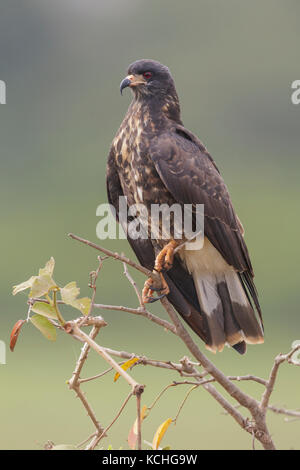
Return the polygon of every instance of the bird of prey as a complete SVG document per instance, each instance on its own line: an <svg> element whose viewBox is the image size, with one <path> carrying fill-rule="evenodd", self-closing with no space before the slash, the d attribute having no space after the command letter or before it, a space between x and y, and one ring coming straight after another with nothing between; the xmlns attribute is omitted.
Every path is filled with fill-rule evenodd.
<svg viewBox="0 0 300 470"><path fill-rule="evenodd" d="M213 159L199 139L183 126L180 115L180 106L173 79L168 68L155 60L138 60L129 66L127 76L121 82L120 91L129 86L133 93L133 98L126 115L111 145L107 166L107 189L109 202L115 209L117 219L120 223L119 196L127 197L127 205L142 204L150 209L152 204L192 204L204 204L204 243L200 249L188 250L182 241L172 237L165 239L154 234L150 237L136 238L127 233L128 240L142 266L160 273L162 284L159 296L151 278L146 281L143 291L143 303L151 302L165 295L182 317L203 341L208 349L214 352L223 350L225 344L230 345L242 355L246 350L246 343L253 344L262 343L264 337L261 311L255 286L253 281L254 275L248 251L244 239L244 230L234 209L226 186Z"/></svg>

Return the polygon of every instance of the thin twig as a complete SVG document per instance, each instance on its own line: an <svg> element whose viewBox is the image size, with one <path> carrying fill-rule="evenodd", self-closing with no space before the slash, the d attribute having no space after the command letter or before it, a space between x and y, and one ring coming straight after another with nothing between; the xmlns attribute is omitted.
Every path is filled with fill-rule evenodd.
<svg viewBox="0 0 300 470"><path fill-rule="evenodd" d="M131 359L136 356L139 360L139 364L145 365L149 365L155 367L176 371L180 373L180 375L188 377L197 377L202 378L204 373L197 372L195 368L192 373L187 373L182 365L183 364L176 364L169 361L161 361L150 359L144 356L141 356L137 354L124 351L113 350L113 349L107 347L103 347L107 352L113 356L114 356L126 359Z"/></svg>
<svg viewBox="0 0 300 470"><path fill-rule="evenodd" d="M117 420L121 414L129 400L133 395L133 391L132 393L131 391L123 403L117 414L114 418L112 422L105 428L101 434L96 435L92 441L86 448L86 450L91 450L95 449L95 448L103 437L105 436L107 432Z"/></svg>
<svg viewBox="0 0 300 470"><path fill-rule="evenodd" d="M165 320L160 318L146 310L145 307L133 308L121 306L110 305L95 303L93 308L99 308L99 309L115 311L120 311L130 313L136 315L142 316L164 328L167 330L171 331L173 334L177 335L176 328L169 322Z"/></svg>
<svg viewBox="0 0 300 470"><path fill-rule="evenodd" d="M78 381L80 384L94 380L102 377L113 370L113 367L109 367L111 368L107 369L101 373L97 374L97 375L82 379L79 379ZM123 361L118 364L121 365L125 362Z"/></svg>
<svg viewBox="0 0 300 470"><path fill-rule="evenodd" d="M294 354L300 349L300 345L296 345L290 352L286 354L279 354L275 359L269 378L266 388L262 396L260 406L261 410L265 413L269 403L271 395L273 391L278 372L280 365L285 361L289 362Z"/></svg>
<svg viewBox="0 0 300 470"><path fill-rule="evenodd" d="M277 414L280 414L293 417L297 419L300 419L300 411L286 409L284 408L280 408L273 405L268 405L268 409Z"/></svg>
<svg viewBox="0 0 300 470"><path fill-rule="evenodd" d="M184 405L192 391L194 391L198 386L199 385L194 385L194 386L190 388L188 392L186 394L180 406L176 415L176 416L173 421L176 426L177 420L181 412Z"/></svg>
<svg viewBox="0 0 300 470"><path fill-rule="evenodd" d="M138 271L149 277L153 278L153 280L160 282L160 279L157 273L151 271L134 262L128 258L117 253L115 253L94 243L80 237L69 232L68 236L97 250L102 252L108 256L125 263L136 269Z"/></svg>
<svg viewBox="0 0 300 470"><path fill-rule="evenodd" d="M103 432L103 427L98 421L94 412L92 408L88 402L83 392L81 391L80 386L79 379L81 371L89 353L90 347L86 342L82 348L79 358L76 364L75 369L70 380L68 382L69 388L74 390L76 394L80 399L89 416L92 421L98 432ZM101 327L99 325L97 326L94 325L90 333L89 338L94 339L99 332Z"/></svg>
<svg viewBox="0 0 300 470"><path fill-rule="evenodd" d="M125 275L129 281L135 291L137 297L139 302L140 307L144 307L143 301L142 300L142 296L140 292L136 283L130 274L127 267L127 264L123 262L124 272ZM123 252L122 255L124 255Z"/></svg>
<svg viewBox="0 0 300 470"><path fill-rule="evenodd" d="M137 413L137 440L138 450L140 450L142 449L142 445L141 426L142 421L141 418L141 393L137 393L136 395Z"/></svg>
<svg viewBox="0 0 300 470"><path fill-rule="evenodd" d="M162 396L168 389L177 385L176 383L171 383L173 384L169 384L162 389L154 400L151 405L147 408L149 412L150 412Z"/></svg>
<svg viewBox="0 0 300 470"><path fill-rule="evenodd" d="M96 282L99 275L99 273L103 265L103 261L101 257L99 255L98 258L99 264L96 270L90 273L90 281L89 288L90 286L93 290L93 294L91 300L90 308L89 311L88 316L90 316L95 302L96 290Z"/></svg>

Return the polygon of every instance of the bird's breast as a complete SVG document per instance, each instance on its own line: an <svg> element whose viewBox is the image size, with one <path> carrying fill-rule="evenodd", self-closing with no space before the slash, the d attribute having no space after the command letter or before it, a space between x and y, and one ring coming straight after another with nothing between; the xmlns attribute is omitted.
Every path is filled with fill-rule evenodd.
<svg viewBox="0 0 300 470"><path fill-rule="evenodd" d="M115 157L121 184L124 193L127 197L130 205L139 203L143 203L147 206L154 203L160 203L163 195L167 196L168 192L159 177L149 153L151 141L156 137L156 131L155 126L147 110L141 108L137 108L132 110L126 116L113 142L115 153Z"/></svg>
<svg viewBox="0 0 300 470"><path fill-rule="evenodd" d="M159 131L151 119L147 110L143 109L131 110L125 118L113 142L115 159L117 169L123 193L127 198L127 202L132 214L137 215L140 223L151 238L152 242L157 244L160 249L166 244L170 237L167 224L167 230L164 229L161 217L152 217L152 211L162 205L167 205L171 206L176 202L163 183L158 174L150 154L150 149L153 139L156 139Z"/></svg>

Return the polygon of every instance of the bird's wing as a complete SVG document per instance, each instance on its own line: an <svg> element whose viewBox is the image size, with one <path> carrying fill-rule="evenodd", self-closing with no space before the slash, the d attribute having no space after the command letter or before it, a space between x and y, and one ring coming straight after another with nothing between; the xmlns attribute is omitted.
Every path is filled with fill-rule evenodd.
<svg viewBox="0 0 300 470"><path fill-rule="evenodd" d="M115 209L117 219L119 222L119 197L124 196L123 190L120 181L117 169L115 165L115 159L114 152L111 150L108 160L107 166L106 177L106 181L108 200L109 202ZM139 238L135 240L130 237L127 232L127 238L140 263L145 267L151 270L153 269L155 261L155 256L153 247L150 239L145 239Z"/></svg>
<svg viewBox="0 0 300 470"><path fill-rule="evenodd" d="M200 337L207 342L208 335L207 326L204 319L198 313L200 309L195 288L192 277L186 271L176 259L173 267L165 276L170 288L170 292L168 298L177 310ZM108 160L106 175L106 180L108 199L109 203L114 207L117 219L119 222L119 197L124 196L117 169L115 165L114 154L111 150ZM127 238L129 243L141 265L151 270L154 268L155 258L155 252L150 238L146 239L138 238L132 240L127 231ZM172 279L176 280L174 283ZM180 284L178 281L180 278Z"/></svg>
<svg viewBox="0 0 300 470"><path fill-rule="evenodd" d="M154 139L151 144L150 153L158 173L164 184L178 203L185 204L204 204L205 223L204 228L205 234L210 241L221 254L228 264L232 266L239 272L247 271L253 276L252 266L243 236L241 224L235 212L226 186L214 162L204 147L199 145L197 141L193 140L193 135L180 126L179 131L175 130L167 132Z"/></svg>
<svg viewBox="0 0 300 470"><path fill-rule="evenodd" d="M236 270L249 301L251 295L261 319L261 311L255 286L253 280L254 275L247 247L243 237L244 231L240 221L234 210L228 190L214 161L198 138L182 126L179 125L153 139L150 149L150 154L160 178L178 203L185 204L204 204L204 229L205 235L222 256L226 262Z"/></svg>

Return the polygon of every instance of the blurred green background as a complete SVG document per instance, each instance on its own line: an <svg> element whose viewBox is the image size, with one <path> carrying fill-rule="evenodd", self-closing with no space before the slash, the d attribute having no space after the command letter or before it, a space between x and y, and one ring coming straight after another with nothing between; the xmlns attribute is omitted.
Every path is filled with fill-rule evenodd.
<svg viewBox="0 0 300 470"><path fill-rule="evenodd" d="M83 295L89 295L88 273L96 267L96 252L69 239L66 233L73 232L96 242L96 206L106 201L105 168L109 147L131 99L129 92L120 97L119 84L131 62L140 58L153 58L169 66L175 79L185 125L202 139L215 159L230 190L235 207L246 229L246 238L252 258L265 321L266 339L264 346L250 347L245 358L228 349L216 356L207 353L225 373L268 375L275 354L289 351L292 342L300 338L299 305L299 181L300 107L291 103L291 82L299 78L300 4L295 0L282 1L198 0L181 1L95 0L2 0L0 19L0 79L7 83L7 104L0 107L1 183L1 321L0 339L8 344L10 331L15 321L26 316L26 292L12 298L10 288L36 272L53 255L56 261L55 279L62 284L77 279ZM7 347L7 365L0 365L1 449L40 449L48 439L57 443L78 443L94 431L78 400L65 383L71 374L81 346L60 333L56 343L47 342L34 327L25 327L13 355ZM239 428L203 390L196 390L190 397L176 425L169 429L163 443L174 448L209 449L251 449L251 438ZM109 325L101 334L101 344L163 360L177 361L187 352L176 339L145 319L118 312L102 312ZM128 392L128 385L121 379L115 384L111 374L100 381L86 384L85 389L101 423L108 425ZM136 306L134 295L123 275L121 265L110 260L99 280L97 302ZM290 408L300 407L300 381L298 368L283 364L272 402ZM183 386L169 391L145 423L143 439L151 441L158 424L175 414L186 391ZM133 377L147 385L142 401L149 405L163 386L178 378L175 374L140 366L133 370ZM300 425L297 421L286 423L281 416L268 416L275 443L282 449L300 448ZM133 400L102 445L127 448L126 437L135 417L135 405ZM83 377L106 370L106 364L92 352ZM133 255L126 242L102 241L106 247ZM261 392L259 385L241 384L258 398ZM164 315L159 306L153 305L151 311ZM144 279L137 276L140 287Z"/></svg>

